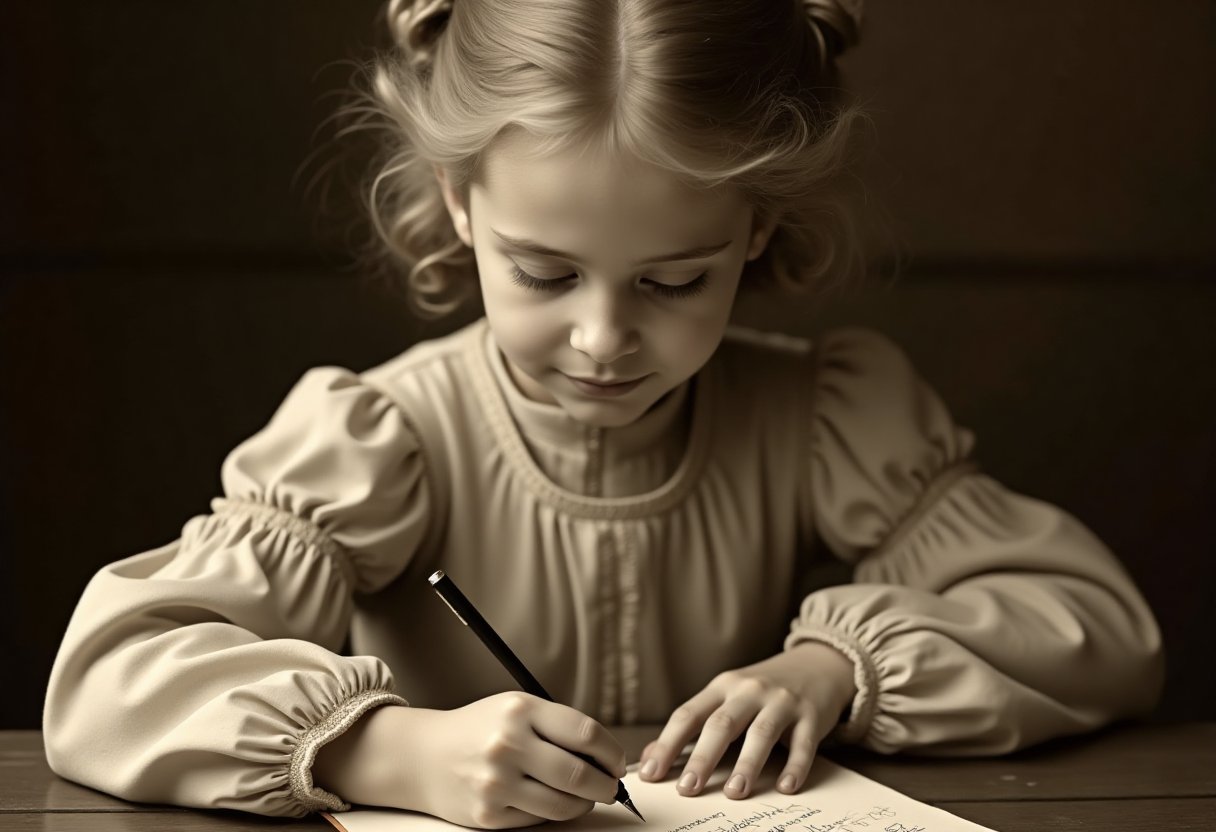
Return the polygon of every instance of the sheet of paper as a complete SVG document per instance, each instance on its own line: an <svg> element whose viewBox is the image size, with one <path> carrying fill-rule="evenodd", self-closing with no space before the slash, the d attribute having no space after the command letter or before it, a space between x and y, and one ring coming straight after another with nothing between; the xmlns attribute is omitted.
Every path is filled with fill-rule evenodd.
<svg viewBox="0 0 1216 832"><path fill-rule="evenodd" d="M752 795L740 801L726 797L722 788L732 769L724 765L717 770L701 794L690 799L676 792L675 777L681 769L673 768L673 776L659 784L640 781L634 766L623 780L633 801L646 820L644 824L622 806L598 804L592 812L572 821L547 823L530 829L561 827L562 832L637 832L644 829L666 832L991 832L994 831L915 800L821 757L815 760L807 784L798 795L785 795L774 789L781 768L771 764L765 768ZM390 810L356 810L328 815L332 824L346 832L453 832L466 828L422 814Z"/></svg>

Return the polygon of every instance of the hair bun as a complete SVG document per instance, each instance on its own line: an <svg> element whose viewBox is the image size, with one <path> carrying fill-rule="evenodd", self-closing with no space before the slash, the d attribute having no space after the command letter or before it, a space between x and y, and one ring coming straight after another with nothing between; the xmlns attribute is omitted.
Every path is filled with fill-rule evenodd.
<svg viewBox="0 0 1216 832"><path fill-rule="evenodd" d="M434 45L439 35L445 27L452 10L453 0L390 0L387 11L389 27L396 43L407 55L411 64L416 68L429 65L433 57Z"/></svg>
<svg viewBox="0 0 1216 832"><path fill-rule="evenodd" d="M859 39L862 15L862 0L801 0L802 5L820 46L821 64L825 65L849 48L856 45Z"/></svg>

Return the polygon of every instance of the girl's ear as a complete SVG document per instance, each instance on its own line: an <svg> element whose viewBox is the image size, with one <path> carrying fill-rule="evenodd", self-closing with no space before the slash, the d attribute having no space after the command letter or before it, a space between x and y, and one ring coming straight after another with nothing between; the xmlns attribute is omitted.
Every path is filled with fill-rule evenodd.
<svg viewBox="0 0 1216 832"><path fill-rule="evenodd" d="M443 198L457 235L466 246L472 247L473 243L468 209L461 194L452 187L445 170L439 165L434 165L434 171L442 193Z"/></svg>
<svg viewBox="0 0 1216 832"><path fill-rule="evenodd" d="M762 255L778 224L777 217L770 212L762 212L756 209L753 214L751 230L746 257L747 262L754 260Z"/></svg>

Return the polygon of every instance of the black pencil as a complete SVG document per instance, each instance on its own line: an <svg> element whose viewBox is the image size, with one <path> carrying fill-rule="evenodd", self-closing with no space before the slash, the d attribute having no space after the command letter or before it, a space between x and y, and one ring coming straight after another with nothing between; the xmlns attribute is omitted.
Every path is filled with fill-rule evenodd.
<svg viewBox="0 0 1216 832"><path fill-rule="evenodd" d="M428 579L430 584L462 623L470 627L482 642L494 655L522 688L526 692L549 701L555 701L465 596L450 578L441 570L437 570ZM618 780L615 799L642 820L644 819L633 803L623 782ZM575 751L570 752L602 772L608 774L600 764L590 756Z"/></svg>

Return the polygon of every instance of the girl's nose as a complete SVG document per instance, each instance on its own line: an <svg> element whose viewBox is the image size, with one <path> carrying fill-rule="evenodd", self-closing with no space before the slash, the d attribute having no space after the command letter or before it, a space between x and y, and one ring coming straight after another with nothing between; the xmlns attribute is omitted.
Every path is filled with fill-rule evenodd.
<svg viewBox="0 0 1216 832"><path fill-rule="evenodd" d="M607 365L638 350L640 338L628 312L621 304L608 301L582 316L572 327L570 341L572 347L585 354L597 363Z"/></svg>

